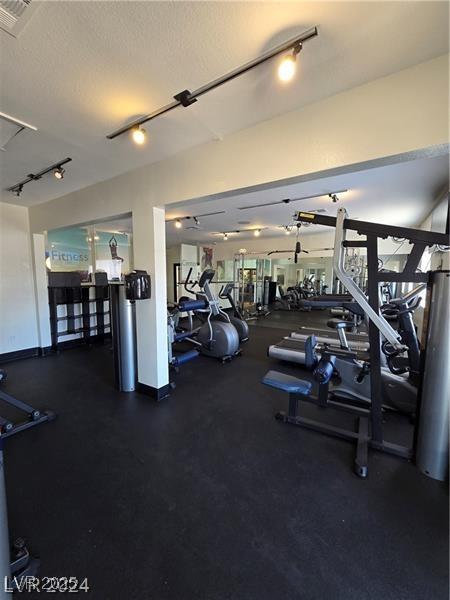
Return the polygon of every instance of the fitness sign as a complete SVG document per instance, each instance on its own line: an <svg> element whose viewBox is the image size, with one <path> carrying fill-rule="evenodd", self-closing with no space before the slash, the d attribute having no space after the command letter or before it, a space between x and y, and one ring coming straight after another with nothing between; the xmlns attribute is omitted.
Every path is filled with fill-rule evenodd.
<svg viewBox="0 0 450 600"><path fill-rule="evenodd" d="M73 270L87 270L89 263L89 255L85 252L81 250L73 248L64 248L62 249L52 248L48 251L46 251L46 262L47 266L51 266L51 270L59 270L63 271L68 269Z"/></svg>

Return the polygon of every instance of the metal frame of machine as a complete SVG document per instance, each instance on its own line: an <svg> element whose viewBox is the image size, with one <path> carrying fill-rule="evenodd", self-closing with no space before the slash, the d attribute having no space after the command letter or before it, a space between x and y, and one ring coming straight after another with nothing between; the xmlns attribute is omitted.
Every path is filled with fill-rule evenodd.
<svg viewBox="0 0 450 600"><path fill-rule="evenodd" d="M371 405L368 411L368 419L360 417L358 434L350 430L341 430L337 433L334 428L323 423L317 423L321 432L331 435L336 435L357 442L359 463L366 460L366 454L369 447L408 459L413 457L413 448L386 441L383 435L383 414L380 337L381 333L395 349L400 351L404 349L397 333L380 314L379 283L384 282L410 282L430 284L430 273L417 272L418 265L426 247L435 245L448 246L448 233L440 233L374 223L349 219L345 210L339 208L337 218L308 212L298 212L297 221L323 225L336 228L334 255L334 266L336 275L369 317L369 331L371 382ZM378 268L378 238L401 237L410 242L413 246L403 270L398 273L380 272ZM368 299L344 270L345 248L363 248L367 249L368 281ZM346 231L353 231L366 238L362 240L346 241ZM418 402L420 410L420 397Z"/></svg>

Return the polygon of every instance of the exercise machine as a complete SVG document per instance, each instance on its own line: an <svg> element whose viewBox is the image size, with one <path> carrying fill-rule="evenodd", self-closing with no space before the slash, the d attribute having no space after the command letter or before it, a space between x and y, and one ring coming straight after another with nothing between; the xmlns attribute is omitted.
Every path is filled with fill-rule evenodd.
<svg viewBox="0 0 450 600"><path fill-rule="evenodd" d="M305 345L308 338L313 335L316 340L316 352L320 353L322 348L331 347L339 347L343 349L351 350L355 352L358 360L368 360L368 355L369 345L367 341L349 341L347 337L346 330L347 323L343 321L328 320L328 324L334 321L332 327L338 334L338 338L332 335L328 336L316 335L313 331L307 336L293 332L275 344L270 345L267 350L267 356L279 360L304 365L306 361L305 350Z"/></svg>
<svg viewBox="0 0 450 600"><path fill-rule="evenodd" d="M230 282L224 285L219 292L219 298L228 300L231 307L231 314L227 313L231 322L237 331L238 332L240 343L248 341L249 337L249 327L240 309L235 302L233 295L234 284Z"/></svg>
<svg viewBox="0 0 450 600"><path fill-rule="evenodd" d="M382 380L384 405L414 415L416 407L417 387L419 381L420 359L419 343L412 317L413 312L420 302L420 295L426 286L421 284L402 298L391 299L390 307L398 313L399 326L397 331L407 351L407 356L392 351L389 343L384 343L382 347L385 359L380 372ZM356 399L370 404L371 378L369 348L360 349L348 343L345 332L348 322L333 319L327 322L336 329L339 335L339 349L344 350L351 350L355 352L355 360L341 360L337 358L335 364L335 374L339 376L330 385L330 393L349 399ZM275 345L268 348L268 356L302 364L306 364L305 342L286 339ZM325 340L315 346L314 351L318 361L323 350L333 351L333 344Z"/></svg>
<svg viewBox="0 0 450 600"><path fill-rule="evenodd" d="M4 438L12 435L29 428L54 419L56 414L52 411L41 411L29 404L9 394L0 389L0 400L13 409L25 413L28 417L22 421L16 422L6 417L0 416L0 432ZM0 368L0 384L3 384L7 378L7 372Z"/></svg>
<svg viewBox="0 0 450 600"><path fill-rule="evenodd" d="M215 274L214 269L207 269L202 273L198 282L188 285L192 269L190 269L184 288L190 293L196 295L196 301L200 304L195 308L189 304L189 310L194 310L196 315L202 318L203 322L195 334L194 342L202 354L219 359L223 362L230 360L241 353L239 345L239 336L227 313L220 308L220 302L213 292L210 284ZM187 342L192 336L186 336ZM198 291L194 287L198 285Z"/></svg>
<svg viewBox="0 0 450 600"><path fill-rule="evenodd" d="M356 357L351 351L333 349L333 353L325 352L314 370L314 378L320 378L322 372L327 372L323 382L327 389L322 386L317 397L311 396L311 384L295 377L286 382L286 375L272 372L262 382L288 392L290 399L289 422L356 443L355 472L362 477L368 476L368 448L374 449L407 459L414 458L416 443L408 446L385 440L383 429L383 381L381 373L381 337L384 339L384 350L388 352L391 361L407 349L399 334L380 313L379 286L381 282L406 282L423 283L433 287L433 275L416 271L426 247L437 245L444 247L448 245L448 234L426 231L349 219L345 209L339 209L336 218L313 213L299 212L296 217L300 221L336 227L333 264L335 274L360 306L369 319L370 393L370 403L363 405L359 402L330 398L328 385L333 375L336 358L353 361ZM378 238L393 237L407 239L413 246L402 271L397 273L380 273L378 259ZM337 427L325 422L299 417L296 413L299 400L312 401L322 407L341 408L357 418L357 429ZM367 296L344 270L346 248L365 247L367 252ZM432 391L420 384L424 381L422 368L420 364L418 376L420 392L417 410L420 424L421 406L443 405L443 401L438 401L436 383ZM365 239L346 241L346 231L355 231ZM449 369L447 363L442 374L445 389L449 389ZM431 438L422 433L422 440L425 436L432 447L435 442ZM445 320L448 331L448 314L439 314ZM311 356L311 367L315 357ZM419 425L419 432L424 426Z"/></svg>
<svg viewBox="0 0 450 600"><path fill-rule="evenodd" d="M27 577L35 576L39 568L39 560L31 556L29 551L23 539L21 538L16 539L12 546L10 545L8 524L6 491L4 471L4 455L3 448L5 435L0 434L0 600L6 600L12 596L7 590L13 590Z"/></svg>
<svg viewBox="0 0 450 600"><path fill-rule="evenodd" d="M192 311L199 310L207 308L207 303L205 299L195 300L183 297L179 302L168 306L168 318L167 322L168 330L168 358L169 366L178 372L180 366L198 357L200 353L201 344L195 338L200 328L194 328L193 325ZM174 345L181 342L188 342L196 347L182 352L175 352ZM182 313L188 313L188 329L183 329L180 325L180 317Z"/></svg>
<svg viewBox="0 0 450 600"><path fill-rule="evenodd" d="M330 319L327 323L328 327L334 329L338 336L318 333L318 330L310 329L303 330L300 332L292 332L290 336L285 338L276 344L269 346L267 353L269 357L277 359L301 364L305 364L305 342L311 335L315 335L319 344L339 344L341 348L349 349L350 345L346 334L346 330L350 330L354 328L354 323L350 321L344 321L337 319ZM362 318L363 313L361 309L351 296L347 295L335 295L327 294L304 302L307 304L316 304L321 308L328 308L334 306L339 303L353 314ZM355 334L353 337L352 349L358 351L367 352L368 348L368 342L362 337L358 338Z"/></svg>

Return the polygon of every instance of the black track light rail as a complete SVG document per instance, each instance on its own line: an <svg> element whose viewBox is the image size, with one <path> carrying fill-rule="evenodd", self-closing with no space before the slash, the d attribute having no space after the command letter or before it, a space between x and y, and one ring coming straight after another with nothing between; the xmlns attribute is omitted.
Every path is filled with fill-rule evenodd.
<svg viewBox="0 0 450 600"><path fill-rule="evenodd" d="M41 179L41 177L50 172L60 168L64 165L73 160L69 157L52 165L35 174L29 174L25 179L18 183L8 188L7 187L7 191L16 192L21 192L24 185L32 181L35 181Z"/></svg>
<svg viewBox="0 0 450 600"><path fill-rule="evenodd" d="M126 125L106 136L106 138L111 140L123 134L180 106L187 107L196 102L199 97L238 77L261 64L282 53L293 48L298 53L303 43L317 36L318 32L317 27L312 27L301 34L268 51L257 58L210 82L192 92L185 90L179 93L174 96L174 101Z"/></svg>
<svg viewBox="0 0 450 600"><path fill-rule="evenodd" d="M295 202L323 197L328 196L334 203L340 199L336 196L339 194L345 193L349 191L348 189L342 189L337 191L318 193L320 194L311 195L295 198L287 198L266 203L246 206L241 207L237 207L238 210L243 210L259 208L283 204L289 204Z"/></svg>
<svg viewBox="0 0 450 600"><path fill-rule="evenodd" d="M191 219L195 221L198 221L199 219L204 217L217 215L226 213L224 212L226 211L216 211L218 212L207 213L189 216L182 216L168 219L167 218L165 222L167 223L185 220L189 220Z"/></svg>

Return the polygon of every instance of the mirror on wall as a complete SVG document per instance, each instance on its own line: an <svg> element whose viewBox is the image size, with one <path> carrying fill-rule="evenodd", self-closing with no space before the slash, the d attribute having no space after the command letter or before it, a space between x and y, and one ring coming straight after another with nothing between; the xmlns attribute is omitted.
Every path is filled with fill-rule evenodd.
<svg viewBox="0 0 450 600"><path fill-rule="evenodd" d="M291 259L287 258L275 259L272 260L272 280L275 281L285 289L295 286L306 278L312 278L315 285L322 290L325 285L330 288L332 284L332 257L300 257L297 264Z"/></svg>

